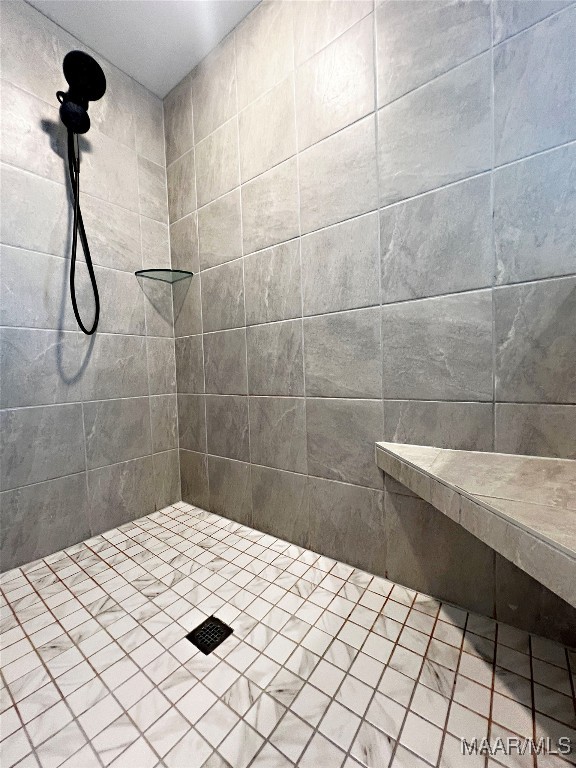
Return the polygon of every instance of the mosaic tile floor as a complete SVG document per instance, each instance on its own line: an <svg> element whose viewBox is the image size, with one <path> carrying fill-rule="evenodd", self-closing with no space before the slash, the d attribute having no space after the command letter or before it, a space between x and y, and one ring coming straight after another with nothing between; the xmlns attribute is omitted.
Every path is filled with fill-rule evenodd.
<svg viewBox="0 0 576 768"><path fill-rule="evenodd" d="M461 740L510 738L570 737L576 747L574 692L576 654L561 646L480 617L188 505L180 503L1 576L2 701L1 768L73 767L172 768L282 768L296 765L305 768L401 768L495 768L499 766L546 768L568 764L566 759L552 755L461 755ZM213 612L235 630L213 654L204 657L184 636Z"/></svg>

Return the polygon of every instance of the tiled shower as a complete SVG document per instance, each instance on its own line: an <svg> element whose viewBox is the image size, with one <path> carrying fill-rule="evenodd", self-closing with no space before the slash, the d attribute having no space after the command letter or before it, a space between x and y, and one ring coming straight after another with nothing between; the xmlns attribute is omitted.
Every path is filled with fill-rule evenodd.
<svg viewBox="0 0 576 768"><path fill-rule="evenodd" d="M55 99L67 51L90 48L22 0L3 0L1 7L0 395L1 421L2 719L2 766L181 768L320 768L560 766L575 755L463 756L461 737L571 737L576 748L576 609L375 465L377 441L575 460L576 440L576 2L563 0L263 0L162 100L93 50L108 79L106 97L90 106L92 129L82 138L81 195L102 303L100 326L93 337L79 332L67 291L72 222L65 140ZM213 654L201 657L184 636L213 613L235 630ZM182 269L195 275L172 285L134 277L141 268ZM78 300L89 312L93 297L80 262Z"/></svg>

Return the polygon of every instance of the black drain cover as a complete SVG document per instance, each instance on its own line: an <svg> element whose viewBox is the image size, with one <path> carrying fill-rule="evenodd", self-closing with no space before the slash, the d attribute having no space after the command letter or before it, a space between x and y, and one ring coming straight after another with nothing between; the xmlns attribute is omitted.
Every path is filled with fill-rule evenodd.
<svg viewBox="0 0 576 768"><path fill-rule="evenodd" d="M233 629L227 625L215 616L211 616L188 634L186 638L203 653L207 655L220 645L223 641L233 633Z"/></svg>

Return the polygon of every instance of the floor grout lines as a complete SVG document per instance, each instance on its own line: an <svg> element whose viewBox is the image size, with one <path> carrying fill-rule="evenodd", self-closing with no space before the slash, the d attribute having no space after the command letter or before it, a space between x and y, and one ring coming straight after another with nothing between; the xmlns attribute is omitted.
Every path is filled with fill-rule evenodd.
<svg viewBox="0 0 576 768"><path fill-rule="evenodd" d="M463 768L511 766L541 768L569 764L560 755L462 755L460 741L509 734L520 741L549 735L554 745L562 735L576 740L573 653L567 648L477 615L181 502L0 576L0 637L2 652L0 754L3 768L291 768ZM184 636L213 613L235 630L213 653L205 657Z"/></svg>

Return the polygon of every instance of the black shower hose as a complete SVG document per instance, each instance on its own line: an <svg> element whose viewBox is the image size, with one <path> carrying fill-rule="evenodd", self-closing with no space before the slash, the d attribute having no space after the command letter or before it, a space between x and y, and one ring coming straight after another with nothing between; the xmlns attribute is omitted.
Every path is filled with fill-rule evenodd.
<svg viewBox="0 0 576 768"><path fill-rule="evenodd" d="M81 212L79 195L80 151L74 132L68 129L68 156L69 174L74 200L74 211L70 273L70 289L72 305L76 319L82 331L87 335L93 335L98 325L100 309L99 295L87 238ZM95 301L95 311L94 320L91 328L87 329L84 325L80 316L76 300L75 279L75 274L77 250L78 230L80 233L80 237L91 282Z"/></svg>

